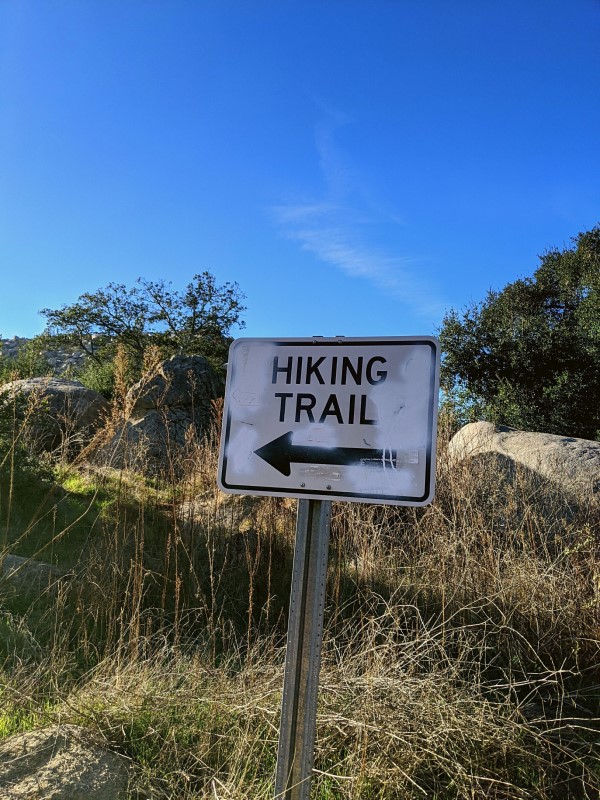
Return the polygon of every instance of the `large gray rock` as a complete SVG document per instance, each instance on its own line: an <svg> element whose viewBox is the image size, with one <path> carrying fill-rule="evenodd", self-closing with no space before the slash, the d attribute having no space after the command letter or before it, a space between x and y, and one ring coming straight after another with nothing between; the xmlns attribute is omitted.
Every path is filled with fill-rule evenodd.
<svg viewBox="0 0 600 800"><path fill-rule="evenodd" d="M0 796L6 800L125 800L131 771L130 762L96 742L84 729L73 725L65 725L14 735L0 742Z"/></svg>
<svg viewBox="0 0 600 800"><path fill-rule="evenodd" d="M200 356L177 355L160 364L156 373L149 381L138 383L129 390L126 400L127 418L117 431L109 445L102 450L101 459L113 466L147 470L151 472L160 472L173 467L191 441L201 438L211 427L213 416L213 401L223 394L223 383L207 360Z"/></svg>
<svg viewBox="0 0 600 800"><path fill-rule="evenodd" d="M496 426L488 422L476 422L465 426L454 435L449 444L449 455L451 459L462 460L494 455L501 457L507 462L521 465L559 486L569 495L585 498L600 491L600 442L542 433L520 431L506 426Z"/></svg>
<svg viewBox="0 0 600 800"><path fill-rule="evenodd" d="M182 409L188 412L194 411L195 418L203 425L209 422L211 410L211 401L223 392L223 383L207 360L200 355L176 355L158 365L157 373L149 381L136 384L128 392L128 400L133 401L132 416L139 416L150 410L171 409Z"/></svg>
<svg viewBox="0 0 600 800"><path fill-rule="evenodd" d="M21 405L29 407L34 412L30 418L33 424L35 436L40 447L49 450L67 444L71 447L80 447L85 443L103 422L111 410L108 402L97 392L84 386L81 382L52 378L30 378L9 382L0 388L0 395L8 399L22 398ZM26 413L23 407L21 413Z"/></svg>

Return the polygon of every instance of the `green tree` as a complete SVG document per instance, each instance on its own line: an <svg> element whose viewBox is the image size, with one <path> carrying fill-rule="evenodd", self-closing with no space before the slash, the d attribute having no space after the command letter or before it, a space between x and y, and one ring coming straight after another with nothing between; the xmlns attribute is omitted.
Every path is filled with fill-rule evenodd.
<svg viewBox="0 0 600 800"><path fill-rule="evenodd" d="M245 311L244 296L236 283L225 283L220 287L211 273L206 271L195 275L183 291L177 291L167 280L151 281L140 278L133 287L112 283L94 292L82 294L75 303L56 309L43 309L40 313L46 317L46 335L81 348L100 365L114 355L117 344L122 344L139 364L142 360L145 349L151 344L159 345L165 354L181 352L204 355L219 366L226 360L227 350L231 340L230 333L234 326L245 327L240 315Z"/></svg>
<svg viewBox="0 0 600 800"><path fill-rule="evenodd" d="M475 410L487 419L521 428L592 439L600 437L600 225L573 238L571 248L549 250L540 257L540 265L531 278L517 280L500 291L489 291L484 301L467 308L461 315L452 309L443 320L440 337L443 352L442 387L447 397L464 411Z"/></svg>

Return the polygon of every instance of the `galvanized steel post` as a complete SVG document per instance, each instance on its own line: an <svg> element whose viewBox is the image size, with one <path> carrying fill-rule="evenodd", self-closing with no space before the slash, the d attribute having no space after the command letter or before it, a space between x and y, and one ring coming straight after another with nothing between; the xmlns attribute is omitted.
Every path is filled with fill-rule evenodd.
<svg viewBox="0 0 600 800"><path fill-rule="evenodd" d="M276 776L275 794L276 800L308 800L313 768L317 702L322 642L331 511L331 502L326 500L300 500L298 506L296 538L289 615L285 670Z"/></svg>

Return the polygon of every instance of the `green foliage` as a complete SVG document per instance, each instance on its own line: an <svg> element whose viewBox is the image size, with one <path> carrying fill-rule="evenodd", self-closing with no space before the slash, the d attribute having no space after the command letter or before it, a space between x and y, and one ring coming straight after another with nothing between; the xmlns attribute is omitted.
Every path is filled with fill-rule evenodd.
<svg viewBox="0 0 600 800"><path fill-rule="evenodd" d="M461 315L452 309L444 318L440 335L443 350L442 385L447 397L454 403L465 421L469 421L469 410L475 408L490 420L522 428L592 439L600 436L600 307L600 225L575 237L571 248L549 250L540 259L540 265L531 278L519 279L499 291L490 291L484 301L468 308Z"/></svg>
<svg viewBox="0 0 600 800"><path fill-rule="evenodd" d="M31 730L40 725L52 710L50 704L46 703L42 709L31 709L32 703L23 703L19 704L9 692L5 692L0 687L0 740L9 736ZM0 655L2 655L3 642L2 617L0 617Z"/></svg>
<svg viewBox="0 0 600 800"><path fill-rule="evenodd" d="M133 287L113 283L94 292L82 294L75 303L56 309L43 309L41 313L46 317L48 334L65 343L80 347L99 364L104 364L113 357L117 345L122 343L138 364L142 362L144 354L149 345L158 345L165 354L183 353L203 355L220 366L225 359L230 341L229 333L234 326L244 327L240 317L245 308L242 303L244 296L235 282L218 285L213 275L206 271L195 275L183 291L173 289L171 283L163 280L151 281L140 278Z"/></svg>
<svg viewBox="0 0 600 800"><path fill-rule="evenodd" d="M114 389L114 379L115 373L114 358L100 363L92 359L88 359L82 368L77 374L77 380L85 386L98 392L107 398L112 398Z"/></svg>
<svg viewBox="0 0 600 800"><path fill-rule="evenodd" d="M49 474L48 468L39 458L32 448L28 446L28 425L38 413L38 409L30 405L23 397L17 396L0 395L0 511L1 507L3 485L7 484L13 487L23 484L27 486L32 478L46 478Z"/></svg>
<svg viewBox="0 0 600 800"><path fill-rule="evenodd" d="M44 346L42 337L35 337L22 345L15 357L10 357L0 352L0 385L13 380L36 377L43 377L51 374L51 368L43 354Z"/></svg>

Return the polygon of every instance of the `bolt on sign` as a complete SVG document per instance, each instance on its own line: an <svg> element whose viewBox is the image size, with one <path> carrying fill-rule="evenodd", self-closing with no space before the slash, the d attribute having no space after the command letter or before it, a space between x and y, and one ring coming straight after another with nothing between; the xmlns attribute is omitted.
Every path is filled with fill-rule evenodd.
<svg viewBox="0 0 600 800"><path fill-rule="evenodd" d="M421 506L430 503L434 495L437 406L439 379L439 345L433 337L359 338L312 338L292 339L241 338L233 342L230 349L218 478L219 486L224 492L316 499L348 500L386 504Z"/></svg>

